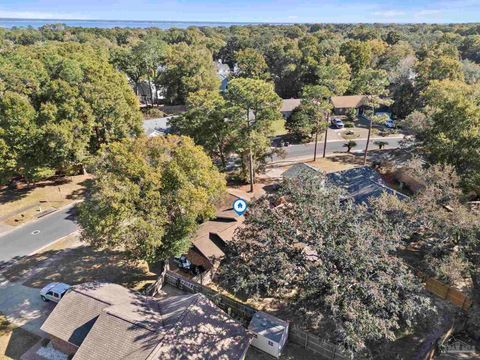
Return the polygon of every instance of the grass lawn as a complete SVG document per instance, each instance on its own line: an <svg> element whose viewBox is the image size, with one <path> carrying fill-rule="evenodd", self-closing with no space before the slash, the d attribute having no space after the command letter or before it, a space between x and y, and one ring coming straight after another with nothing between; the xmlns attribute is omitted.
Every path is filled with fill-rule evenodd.
<svg viewBox="0 0 480 360"><path fill-rule="evenodd" d="M46 211L59 208L83 197L86 183L92 177L89 175L81 175L52 180L48 180L37 183L33 187L15 190L5 188L0 190L0 221L12 226L19 225L35 218L40 214Z"/></svg>
<svg viewBox="0 0 480 360"><path fill-rule="evenodd" d="M333 156L329 156L325 158L320 157L314 162L309 162L308 164L321 170L327 173L345 170L360 166L363 166L363 158L350 154L344 153L346 154L337 154Z"/></svg>
<svg viewBox="0 0 480 360"><path fill-rule="evenodd" d="M11 359L20 359L21 356L36 343L41 339L38 336L28 332L8 322L4 315L0 313L0 359L4 360Z"/></svg>
<svg viewBox="0 0 480 360"><path fill-rule="evenodd" d="M276 136L283 135L287 134L287 131L285 127L285 120L283 119L278 119L280 120L276 120L272 125L272 126L274 133L273 135Z"/></svg>

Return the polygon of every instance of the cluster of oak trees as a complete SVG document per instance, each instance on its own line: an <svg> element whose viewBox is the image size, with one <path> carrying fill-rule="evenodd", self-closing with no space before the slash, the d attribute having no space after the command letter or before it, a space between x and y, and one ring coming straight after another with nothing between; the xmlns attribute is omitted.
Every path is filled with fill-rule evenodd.
<svg viewBox="0 0 480 360"><path fill-rule="evenodd" d="M217 93L219 82L214 63L220 61L230 66L233 77L256 79L271 83L280 98L307 97L309 86L322 86L332 95L357 94L371 95L376 103L388 97L394 115L399 119L407 119L411 129L417 131L432 162L446 162L454 166L462 178L462 184L468 191L479 192L478 138L478 91L480 75L480 30L477 24L439 25L343 25L316 24L310 25L209 27L181 29L93 29L68 27L61 25L47 25L39 29L1 29L0 36L3 62L9 61L7 54L26 54L30 48L53 47L48 43L57 42L54 47L61 48L65 44L80 43L84 47L92 46L103 55L95 58L102 63L108 62L126 75L135 91L143 80L163 89L166 103L183 105L198 91ZM304 121L311 118L311 107L306 106L305 114L297 114L289 124L289 131L309 136L318 131L317 121ZM218 149L210 153L218 156L219 149L226 146L220 138L212 147ZM196 142L204 144L212 141L205 136L199 135L194 138ZM104 85L112 93L120 87ZM8 83L8 72L4 72L0 77ZM209 106L197 100L196 106ZM79 155L75 155L70 162L77 162Z"/></svg>

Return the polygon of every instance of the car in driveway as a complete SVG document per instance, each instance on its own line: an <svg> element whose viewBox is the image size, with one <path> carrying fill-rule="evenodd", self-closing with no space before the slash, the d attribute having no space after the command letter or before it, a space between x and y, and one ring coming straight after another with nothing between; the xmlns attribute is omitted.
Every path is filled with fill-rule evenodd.
<svg viewBox="0 0 480 360"><path fill-rule="evenodd" d="M174 257L173 261L177 267L178 266L181 269L187 271L189 271L191 268L192 264L188 258L184 255L179 256L175 257Z"/></svg>
<svg viewBox="0 0 480 360"><path fill-rule="evenodd" d="M71 288L71 286L64 283L54 282L47 285L40 290L40 294L41 298L44 302L52 301L58 303L63 297Z"/></svg>
<svg viewBox="0 0 480 360"><path fill-rule="evenodd" d="M374 115L384 118L384 126L391 129L394 128L395 128L395 123L393 119L391 118L391 114L387 112L378 112Z"/></svg>
<svg viewBox="0 0 480 360"><path fill-rule="evenodd" d="M342 120L338 118L335 118L331 119L331 124L333 128L338 129L342 129L344 128L344 124Z"/></svg>

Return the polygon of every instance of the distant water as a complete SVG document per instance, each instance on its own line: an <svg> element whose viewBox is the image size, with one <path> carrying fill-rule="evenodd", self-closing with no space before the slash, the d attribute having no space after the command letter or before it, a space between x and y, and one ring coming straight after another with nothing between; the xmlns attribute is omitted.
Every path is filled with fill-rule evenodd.
<svg viewBox="0 0 480 360"><path fill-rule="evenodd" d="M30 27L37 28L47 24L64 24L71 27L100 28L113 28L117 27L122 28L158 28L162 29L177 28L187 28L192 26L201 27L228 27L234 25L253 25L258 23L226 22L189 22L147 21L124 21L102 20L75 20L53 19L12 19L0 18L0 27L7 28L19 27L24 28Z"/></svg>

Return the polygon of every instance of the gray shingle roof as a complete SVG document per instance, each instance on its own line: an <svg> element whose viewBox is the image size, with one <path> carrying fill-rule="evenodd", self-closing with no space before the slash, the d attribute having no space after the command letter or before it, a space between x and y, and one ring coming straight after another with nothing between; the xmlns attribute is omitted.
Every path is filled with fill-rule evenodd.
<svg viewBox="0 0 480 360"><path fill-rule="evenodd" d="M387 186L377 171L367 166L363 167L355 168L338 172L330 173L326 175L327 181L332 184L344 189L353 199L356 204L364 203L368 204L368 199L378 197L385 193L397 196L401 200L408 197Z"/></svg>
<svg viewBox="0 0 480 360"><path fill-rule="evenodd" d="M301 175L312 174L320 174L320 171L316 168L307 164L303 163L297 163L299 164L295 164L288 169L284 172L282 173L282 177L289 179L292 179Z"/></svg>

